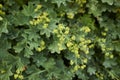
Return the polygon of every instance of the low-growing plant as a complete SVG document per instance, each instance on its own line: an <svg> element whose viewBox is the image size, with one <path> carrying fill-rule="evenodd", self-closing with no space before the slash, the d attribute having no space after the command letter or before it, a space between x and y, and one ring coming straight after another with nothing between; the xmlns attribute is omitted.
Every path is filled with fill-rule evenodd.
<svg viewBox="0 0 120 80"><path fill-rule="evenodd" d="M0 0L0 80L120 80L120 22L120 0Z"/></svg>

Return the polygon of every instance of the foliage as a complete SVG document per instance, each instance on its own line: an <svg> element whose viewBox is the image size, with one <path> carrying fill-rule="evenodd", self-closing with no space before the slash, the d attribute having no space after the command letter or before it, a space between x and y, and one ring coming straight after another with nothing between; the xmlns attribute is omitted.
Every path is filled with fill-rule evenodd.
<svg viewBox="0 0 120 80"><path fill-rule="evenodd" d="M120 80L120 23L120 0L0 0L0 80Z"/></svg>

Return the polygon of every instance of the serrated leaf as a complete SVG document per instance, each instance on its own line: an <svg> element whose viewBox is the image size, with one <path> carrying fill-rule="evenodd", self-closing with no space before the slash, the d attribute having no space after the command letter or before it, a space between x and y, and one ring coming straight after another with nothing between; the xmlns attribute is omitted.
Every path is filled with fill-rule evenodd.
<svg viewBox="0 0 120 80"><path fill-rule="evenodd" d="M54 52L60 53L60 51L57 44L59 43L56 41L55 41L49 45L48 48L51 52L52 53L56 53Z"/></svg>
<svg viewBox="0 0 120 80"><path fill-rule="evenodd" d="M24 48L26 45L25 44L25 40L22 41L17 43L16 46L12 47L14 48L16 53L20 53Z"/></svg>
<svg viewBox="0 0 120 80"><path fill-rule="evenodd" d="M27 25L29 22L29 17L26 16L20 12L18 14L17 12L15 16L13 16L13 23L14 21L16 26L19 25Z"/></svg>
<svg viewBox="0 0 120 80"><path fill-rule="evenodd" d="M107 68L111 68L111 67L116 65L116 62L113 60L105 60L103 63L104 67Z"/></svg>
<svg viewBox="0 0 120 80"><path fill-rule="evenodd" d="M53 69L55 64L56 64L53 58L49 58L43 65L44 68L49 71L51 69Z"/></svg>
<svg viewBox="0 0 120 80"><path fill-rule="evenodd" d="M120 42L118 41L113 41L113 46L116 51L120 52Z"/></svg>
<svg viewBox="0 0 120 80"><path fill-rule="evenodd" d="M81 18L82 25L88 26L89 27L93 30L95 30L96 29L94 25L94 21L92 20L90 15L83 15Z"/></svg>
<svg viewBox="0 0 120 80"><path fill-rule="evenodd" d="M8 28L7 30L8 22L5 20L4 22L0 24L1 25L0 28L0 37L2 33L8 33Z"/></svg>
<svg viewBox="0 0 120 80"><path fill-rule="evenodd" d="M30 58L31 55L33 55L33 53L29 47L27 45L24 50L24 57Z"/></svg>
<svg viewBox="0 0 120 80"><path fill-rule="evenodd" d="M95 74L96 68L94 67L88 67L87 71L90 75Z"/></svg>
<svg viewBox="0 0 120 80"><path fill-rule="evenodd" d="M11 43L7 41L4 37L1 37L0 40L0 58L5 58L3 57L8 56L8 49L12 48L11 47Z"/></svg>
<svg viewBox="0 0 120 80"><path fill-rule="evenodd" d="M68 0L52 0L52 3L56 3L59 8L61 4L66 5L66 1Z"/></svg>
<svg viewBox="0 0 120 80"><path fill-rule="evenodd" d="M35 6L31 3L29 3L27 7L27 5L24 5L23 8L22 13L26 16L34 16L35 12L34 13Z"/></svg>
<svg viewBox="0 0 120 80"><path fill-rule="evenodd" d="M78 77L79 78L83 80L88 80L88 78L83 72L79 71L76 72L76 73Z"/></svg>
<svg viewBox="0 0 120 80"><path fill-rule="evenodd" d="M35 60L33 60L39 68L41 66L43 65L44 65L44 64L47 60L47 58L42 55L45 53L39 53L41 54L36 54L36 56L33 56L33 59Z"/></svg>
<svg viewBox="0 0 120 80"><path fill-rule="evenodd" d="M102 0L103 3L108 3L109 5L113 5L114 1L115 0Z"/></svg>
<svg viewBox="0 0 120 80"><path fill-rule="evenodd" d="M10 66L4 66L5 72L5 73L0 75L0 80L10 80L10 76L14 74L11 72L11 70L12 66L8 65Z"/></svg>

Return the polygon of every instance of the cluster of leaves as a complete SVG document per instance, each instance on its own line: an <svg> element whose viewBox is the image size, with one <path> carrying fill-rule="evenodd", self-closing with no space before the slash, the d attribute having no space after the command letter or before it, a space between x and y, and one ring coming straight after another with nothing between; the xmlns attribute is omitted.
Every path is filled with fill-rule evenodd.
<svg viewBox="0 0 120 80"><path fill-rule="evenodd" d="M120 0L0 0L0 80L113 80L120 80L120 22Z"/></svg>

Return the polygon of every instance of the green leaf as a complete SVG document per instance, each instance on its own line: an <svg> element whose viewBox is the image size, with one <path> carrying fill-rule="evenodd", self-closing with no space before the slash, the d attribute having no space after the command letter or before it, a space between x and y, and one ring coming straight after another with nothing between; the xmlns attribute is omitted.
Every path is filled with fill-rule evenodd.
<svg viewBox="0 0 120 80"><path fill-rule="evenodd" d="M40 52L40 54L36 54L38 55L33 57L34 59L34 61L38 67L45 65L44 64L47 60L46 56L45 58Z"/></svg>
<svg viewBox="0 0 120 80"><path fill-rule="evenodd" d="M54 52L60 53L60 51L58 47L58 41L55 41L49 45L48 48L51 52L52 53L56 53Z"/></svg>
<svg viewBox="0 0 120 80"><path fill-rule="evenodd" d="M52 0L52 3L56 3L59 8L61 5L61 4L66 5L66 1L71 1L69 0Z"/></svg>
<svg viewBox="0 0 120 80"><path fill-rule="evenodd" d="M90 75L95 74L96 68L94 67L88 67L87 71Z"/></svg>
<svg viewBox="0 0 120 80"><path fill-rule="evenodd" d="M12 48L11 47L11 43L7 41L4 37L1 37L0 40L0 58L4 58L6 55L8 57L9 52L8 54L8 49Z"/></svg>
<svg viewBox="0 0 120 80"><path fill-rule="evenodd" d="M76 73L78 77L79 78L83 80L88 80L88 78L85 74L85 73L81 71L77 71Z"/></svg>
<svg viewBox="0 0 120 80"><path fill-rule="evenodd" d="M112 43L114 49L119 52L120 52L120 42L118 41L113 41L113 45Z"/></svg>
<svg viewBox="0 0 120 80"><path fill-rule="evenodd" d="M27 73L31 73L30 74L27 78L29 79L27 80L40 80L40 74L44 72L45 72L45 70L41 70L35 67L37 66L33 65L31 66L30 66L27 72Z"/></svg>
<svg viewBox="0 0 120 80"><path fill-rule="evenodd" d="M89 0L89 4L87 4L87 7L89 7L89 14L92 14L96 17L101 16L102 12L105 12L108 6L104 4L101 4L99 1L95 0ZM102 6L102 7L101 8L101 6Z"/></svg>
<svg viewBox="0 0 120 80"><path fill-rule="evenodd" d="M27 5L24 5L23 8L22 13L26 16L34 16L35 12L34 11L35 7L32 3L28 3L28 7Z"/></svg>
<svg viewBox="0 0 120 80"><path fill-rule="evenodd" d="M115 0L102 0L103 3L108 3L109 5L113 5L114 1Z"/></svg>
<svg viewBox="0 0 120 80"><path fill-rule="evenodd" d="M0 37L2 33L8 33L8 29L7 28L8 24L7 20L4 20L4 22L0 24L1 25L0 28Z"/></svg>
<svg viewBox="0 0 120 80"><path fill-rule="evenodd" d="M108 59L110 60L105 60L103 63L104 67L107 68L111 68L113 66L117 65L115 61L116 60L112 60Z"/></svg>
<svg viewBox="0 0 120 80"><path fill-rule="evenodd" d="M18 13L16 13L14 17L13 15L13 23L14 21L16 26L19 25L28 25L29 23L29 17L26 16L20 12Z"/></svg>
<svg viewBox="0 0 120 80"><path fill-rule="evenodd" d="M16 46L12 47L14 48L16 53L20 53L24 48L26 46L25 41L26 40L22 40L22 41L17 43Z"/></svg>
<svg viewBox="0 0 120 80"><path fill-rule="evenodd" d="M55 41L53 42L49 45L48 48L51 51L51 53L55 53L56 52L56 53L60 53L62 50L66 49L66 47L64 43L61 44L61 47L58 46L59 41ZM59 48L61 48L60 50ZM63 49L61 50L61 49Z"/></svg>
<svg viewBox="0 0 120 80"><path fill-rule="evenodd" d="M43 65L43 66L48 72L50 69L54 69L55 64L56 64L54 59L53 58L49 58Z"/></svg>
<svg viewBox="0 0 120 80"><path fill-rule="evenodd" d="M10 76L14 75L13 74L11 71L12 66L8 65L10 66L6 65L8 66L4 66L5 73L1 74L0 75L0 80L10 80Z"/></svg>
<svg viewBox="0 0 120 80"><path fill-rule="evenodd" d="M33 53L29 47L27 45L24 50L24 57L29 58L30 58L31 55L33 55Z"/></svg>
<svg viewBox="0 0 120 80"><path fill-rule="evenodd" d="M90 27L93 31L94 30L96 29L94 25L94 20L92 20L90 15L83 15L81 18L82 25Z"/></svg>

